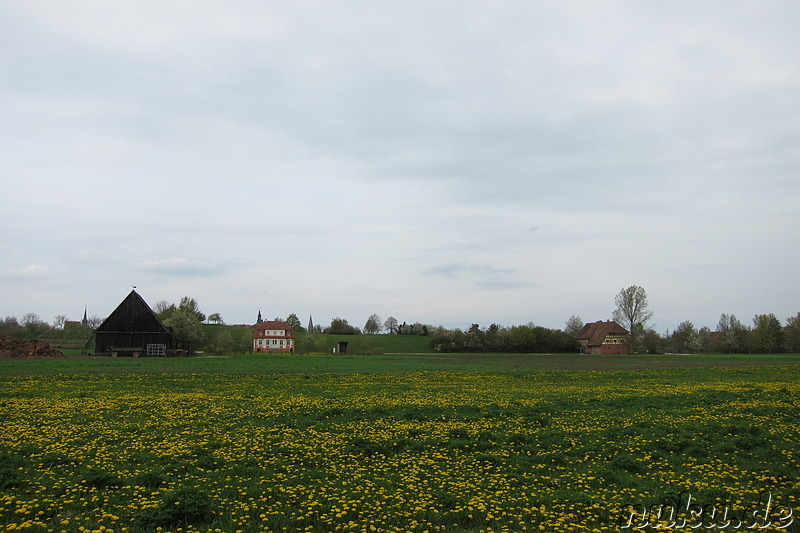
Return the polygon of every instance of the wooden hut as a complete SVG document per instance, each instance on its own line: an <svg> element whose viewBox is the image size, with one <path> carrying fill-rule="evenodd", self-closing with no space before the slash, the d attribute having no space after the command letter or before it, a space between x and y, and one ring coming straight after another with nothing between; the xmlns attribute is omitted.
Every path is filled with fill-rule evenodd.
<svg viewBox="0 0 800 533"><path fill-rule="evenodd" d="M136 357L140 355L166 355L168 350L172 350L173 342L171 330L165 326L139 294L134 289L95 331L95 353L107 355L130 355Z"/></svg>

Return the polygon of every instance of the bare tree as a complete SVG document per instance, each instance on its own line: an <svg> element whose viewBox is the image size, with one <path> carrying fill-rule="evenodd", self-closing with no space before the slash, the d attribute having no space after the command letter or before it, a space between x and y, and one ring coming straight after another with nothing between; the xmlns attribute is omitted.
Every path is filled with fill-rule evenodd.
<svg viewBox="0 0 800 533"><path fill-rule="evenodd" d="M29 328L37 326L43 323L42 319L40 317L37 313L31 313L27 313L22 316L21 323L23 327Z"/></svg>
<svg viewBox="0 0 800 533"><path fill-rule="evenodd" d="M631 350L635 350L641 333L643 333L647 322L653 317L653 312L648 310L648 302L645 288L635 285L629 287L621 289L615 298L615 303L617 307L613 312L613 317L615 321L627 328L630 333L631 339Z"/></svg>
<svg viewBox="0 0 800 533"><path fill-rule="evenodd" d="M574 337L582 330L584 326L584 322L580 317L576 315L572 315L566 322L564 331L568 334Z"/></svg>
<svg viewBox="0 0 800 533"><path fill-rule="evenodd" d="M54 316L53 327L55 329L63 329L64 325L67 320L67 316L62 314L61 314Z"/></svg>
<svg viewBox="0 0 800 533"><path fill-rule="evenodd" d="M398 332L398 322L396 318L390 316L384 323L383 326L388 333L393 334Z"/></svg>
<svg viewBox="0 0 800 533"><path fill-rule="evenodd" d="M161 300L156 303L153 307L154 312L162 319L166 318L170 313L176 309L175 305L165 300Z"/></svg>
<svg viewBox="0 0 800 533"><path fill-rule="evenodd" d="M372 314L365 323L364 330L365 334L376 334L382 331L383 327L380 316L376 314Z"/></svg>
<svg viewBox="0 0 800 533"><path fill-rule="evenodd" d="M22 329L22 327L15 316L6 316L4 319L0 320L0 336L15 336L19 334Z"/></svg>

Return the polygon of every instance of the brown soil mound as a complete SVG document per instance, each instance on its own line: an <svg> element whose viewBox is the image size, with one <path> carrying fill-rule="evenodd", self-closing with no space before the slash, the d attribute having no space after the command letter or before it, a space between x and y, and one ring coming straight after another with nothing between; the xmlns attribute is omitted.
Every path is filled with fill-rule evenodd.
<svg viewBox="0 0 800 533"><path fill-rule="evenodd" d="M48 343L37 340L23 339L11 337L0 337L0 358L44 357L65 357L62 352L54 348Z"/></svg>

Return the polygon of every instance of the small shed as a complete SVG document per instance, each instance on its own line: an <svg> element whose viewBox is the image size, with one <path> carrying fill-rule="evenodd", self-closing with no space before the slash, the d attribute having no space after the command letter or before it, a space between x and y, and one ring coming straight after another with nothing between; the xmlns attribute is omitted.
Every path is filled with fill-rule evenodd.
<svg viewBox="0 0 800 533"><path fill-rule="evenodd" d="M165 326L139 294L134 289L103 322L95 332L95 353L106 355L130 355L136 357L143 355L166 355L168 350L173 349L173 338L171 330Z"/></svg>
<svg viewBox="0 0 800 533"><path fill-rule="evenodd" d="M339 341L341 342L337 342L333 350L334 353L344 354L348 353L348 349L349 343L345 341Z"/></svg>

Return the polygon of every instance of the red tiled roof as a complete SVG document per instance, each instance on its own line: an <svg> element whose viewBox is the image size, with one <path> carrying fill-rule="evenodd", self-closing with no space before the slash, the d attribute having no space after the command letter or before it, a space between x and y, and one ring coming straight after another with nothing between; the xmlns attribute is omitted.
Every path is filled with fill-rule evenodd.
<svg viewBox="0 0 800 533"><path fill-rule="evenodd" d="M597 346L601 345L607 336L611 334L622 335L627 335L628 331L614 321L600 321L593 323L587 323L576 336L577 340L586 340L588 346Z"/></svg>
<svg viewBox="0 0 800 533"><path fill-rule="evenodd" d="M287 322L283 321L263 321L252 326L256 331L256 332L268 330L283 330L287 332L286 335L288 337L293 337L293 331Z"/></svg>

